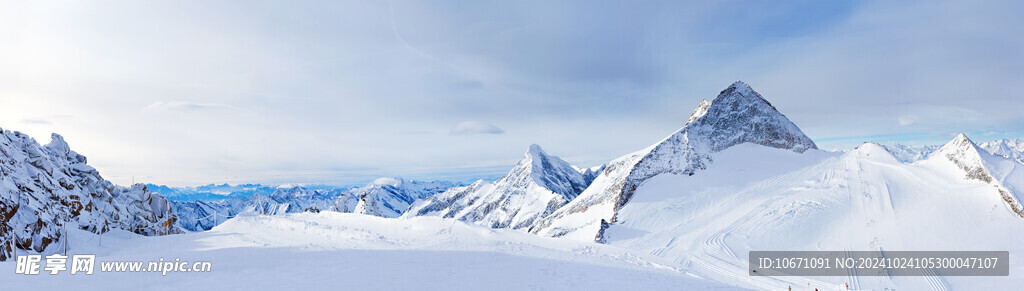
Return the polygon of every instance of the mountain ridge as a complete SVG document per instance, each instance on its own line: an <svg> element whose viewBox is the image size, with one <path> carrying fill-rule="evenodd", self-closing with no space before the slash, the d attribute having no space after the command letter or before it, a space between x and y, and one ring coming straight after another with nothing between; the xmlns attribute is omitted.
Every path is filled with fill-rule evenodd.
<svg viewBox="0 0 1024 291"><path fill-rule="evenodd" d="M488 226L494 228L508 228L519 229L529 227L537 220L546 216L575 198L588 186L586 171L581 171L556 156L549 155L538 145L532 144L521 159L508 173L493 183L480 180L468 186L452 188L447 191L428 198L411 206L404 217L421 216L439 216Z"/></svg>
<svg viewBox="0 0 1024 291"><path fill-rule="evenodd" d="M740 80L721 91L710 103L703 100L682 128L649 147L613 160L585 191L579 197L540 222L529 230L534 233L549 236L558 237L587 228L584 232L591 233L596 241L601 241L602 231L608 224L616 222L615 214L624 205L628 203L637 187L649 178L666 173L691 176L712 162L710 154L744 142L794 151L798 153L817 148L816 144L788 119L758 93ZM588 222L583 225L561 226L558 221L570 216L578 216L585 212L590 212Z"/></svg>

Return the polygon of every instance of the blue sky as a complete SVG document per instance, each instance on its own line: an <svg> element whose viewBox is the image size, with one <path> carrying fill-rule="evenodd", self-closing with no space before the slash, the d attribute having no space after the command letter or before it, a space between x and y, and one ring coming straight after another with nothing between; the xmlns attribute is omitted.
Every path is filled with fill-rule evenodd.
<svg viewBox="0 0 1024 291"><path fill-rule="evenodd" d="M520 1L508 3L453 1L51 1L17 1L0 8L0 118L1 128L23 131L46 143L50 132L59 132L109 179L122 184L135 180L174 185L217 183L361 183L383 175L457 180L503 173L534 143L578 166L592 166L649 145L681 127L701 98L711 98L737 79L749 83L825 149L847 149L865 141L939 145L963 131L977 141L1023 136L1024 37L1021 2L871 1L649 1Z"/></svg>

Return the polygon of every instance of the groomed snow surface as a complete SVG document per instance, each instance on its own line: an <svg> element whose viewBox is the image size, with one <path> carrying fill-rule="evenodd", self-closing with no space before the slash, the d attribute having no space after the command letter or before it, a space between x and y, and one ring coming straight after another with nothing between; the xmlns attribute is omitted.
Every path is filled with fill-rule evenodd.
<svg viewBox="0 0 1024 291"><path fill-rule="evenodd" d="M262 216L239 216L209 231L162 237L146 237L115 230L100 238L93 233L69 229L71 239L68 254L97 254L97 261L129 260L133 261L180 260L187 261L212 261L212 271L208 273L102 273L98 262L94 275L71 275L66 271L52 276L44 271L38 275L14 274L15 261L1 262L0 283L4 290L303 290L514 290L547 289L604 290L728 289L733 287L705 279L658 257L607 245L542 237L515 230L495 229L432 217L393 219L351 213L323 212ZM60 251L50 247L49 252Z"/></svg>
<svg viewBox="0 0 1024 291"><path fill-rule="evenodd" d="M1024 256L1024 220L1011 211L994 185L997 181L1007 188L1020 190L1024 165L976 151L995 180L991 183L968 178L967 173L945 156L937 155L914 164L901 163L880 145L867 143L845 154L811 150L802 154L749 144L738 145L715 154L713 163L704 171L691 176L665 175L654 177L638 188L633 200L618 212L618 222L606 229L605 238L609 245L641 251L671 260L695 273L745 288L783 290L790 286L798 290L809 285L824 291L849 284L851 289L882 290L1011 290L1020 288ZM747 274L748 252L756 250L803 251L1006 251L1010 253L1010 277L941 277L931 276L897 277L846 276L842 277L752 277Z"/></svg>

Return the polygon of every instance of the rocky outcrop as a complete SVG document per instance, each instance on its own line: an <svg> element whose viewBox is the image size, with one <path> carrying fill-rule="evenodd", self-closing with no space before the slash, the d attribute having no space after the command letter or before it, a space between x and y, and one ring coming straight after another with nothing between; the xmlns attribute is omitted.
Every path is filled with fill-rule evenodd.
<svg viewBox="0 0 1024 291"><path fill-rule="evenodd" d="M50 144L43 146L21 132L0 130L0 236L5 244L0 247L0 261L11 257L14 247L41 252L54 243L63 240L63 227L76 227L96 233L100 233L115 229L121 229L144 235L159 235L178 232L173 226L176 218L173 214L168 200L157 194L149 192L144 184L136 184L130 187L117 186L102 178L96 169L88 165L86 157L72 151L66 141L58 134L53 134Z"/></svg>

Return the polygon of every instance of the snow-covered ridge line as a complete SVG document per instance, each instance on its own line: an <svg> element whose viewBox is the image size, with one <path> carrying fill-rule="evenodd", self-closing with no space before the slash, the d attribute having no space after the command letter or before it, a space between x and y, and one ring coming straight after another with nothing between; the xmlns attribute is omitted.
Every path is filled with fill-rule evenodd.
<svg viewBox="0 0 1024 291"><path fill-rule="evenodd" d="M438 216L498 228L524 229L530 227L538 220L545 217L575 198L588 186L595 172L603 167L581 170L559 158L548 154L539 146L535 144L530 146L520 161L504 176L493 183L480 180L469 186L452 188L445 192L428 198L411 206L405 216Z"/></svg>
<svg viewBox="0 0 1024 291"><path fill-rule="evenodd" d="M1003 139L975 144L980 148L994 155L1006 158L1024 164L1024 138L1019 139ZM929 158L933 153L941 148L942 145L936 145L916 146L897 144L888 144L883 146L898 159L905 163L912 163Z"/></svg>
<svg viewBox="0 0 1024 291"><path fill-rule="evenodd" d="M441 192L455 186L455 183L442 181L407 181L401 178L381 178L362 187L350 189L340 188L312 190L299 186L287 188L278 188L271 194L256 193L250 196L232 196L218 201L205 201L171 202L175 212L181 219L176 224L189 231L201 231L208 230L240 214L258 214L273 215L289 213L331 211L346 213L357 213L385 217L396 217L402 214L412 202Z"/></svg>
<svg viewBox="0 0 1024 291"><path fill-rule="evenodd" d="M10 258L15 248L43 252L54 243L63 240L63 228L67 225L96 233L119 229L145 235L159 235L180 232L172 226L177 218L173 214L168 200L157 194L149 192L145 185L137 184L127 187L116 185L102 178L96 169L88 165L86 157L72 150L62 136L54 133L49 144L42 146L32 138L20 132L0 129L0 237L4 243L0 245L0 261Z"/></svg>
<svg viewBox="0 0 1024 291"><path fill-rule="evenodd" d="M711 154L742 143L751 143L769 147L790 150L798 153L817 148L816 144L785 116L759 94L743 82L737 81L724 90L713 101L702 100L689 119L682 128L652 146L613 160L585 191L576 199L532 227L529 231L543 235L557 237L570 235L583 239L602 240L602 232L609 224L617 222L616 215L620 208L629 202L636 188L649 178L662 174L691 175L706 168L712 161Z"/></svg>
<svg viewBox="0 0 1024 291"><path fill-rule="evenodd" d="M1024 218L1024 206L1019 202L1019 198L1010 190L1006 187L999 177L1004 177L1007 175L997 175L993 172L999 169L997 159L1002 158L993 155L981 149L964 134L960 134L938 150L930 159L947 159L954 164L960 169L965 172L965 179L976 180L992 185L996 188L1009 210L1019 217ZM1012 165L1013 168L1021 165Z"/></svg>

